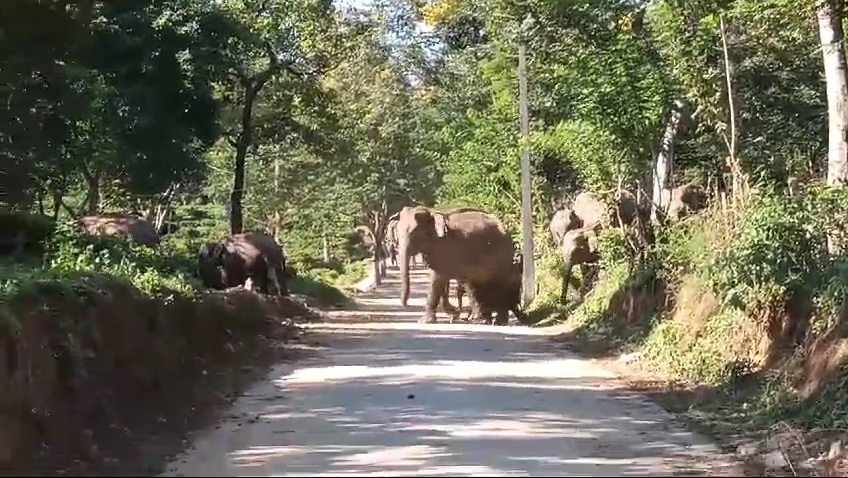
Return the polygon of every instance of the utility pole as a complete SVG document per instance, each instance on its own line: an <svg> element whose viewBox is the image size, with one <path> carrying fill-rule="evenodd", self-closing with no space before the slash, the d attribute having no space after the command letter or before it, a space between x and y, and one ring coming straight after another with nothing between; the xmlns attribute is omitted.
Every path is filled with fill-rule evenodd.
<svg viewBox="0 0 848 478"><path fill-rule="evenodd" d="M279 206L280 203L279 198L280 163L279 154L274 156L274 175L273 179L274 193L274 217L273 236L277 243L280 243L280 234L281 216Z"/></svg>
<svg viewBox="0 0 848 478"><path fill-rule="evenodd" d="M520 120L522 142L521 151L521 182L523 253L522 288L523 307L534 301L536 290L533 233L532 202L532 186L529 145L527 141L529 134L529 117L527 91L526 45L524 36L532 19L529 15L522 25L520 34L518 51Z"/></svg>

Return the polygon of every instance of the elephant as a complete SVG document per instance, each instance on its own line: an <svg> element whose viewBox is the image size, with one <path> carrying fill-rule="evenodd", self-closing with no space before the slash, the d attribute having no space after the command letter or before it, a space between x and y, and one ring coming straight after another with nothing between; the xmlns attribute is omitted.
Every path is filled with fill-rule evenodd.
<svg viewBox="0 0 848 478"><path fill-rule="evenodd" d="M201 247L198 253L198 268L197 272L205 287L221 290L250 282L257 285L260 291L266 294L272 294L272 286L276 294L285 296L289 294L286 282L291 276L287 269L283 252L272 236L259 232L231 235L217 242L208 242Z"/></svg>
<svg viewBox="0 0 848 478"><path fill-rule="evenodd" d="M468 293L470 310L464 319L467 322L473 319L477 320L481 319L487 324L506 325L508 319L507 312L512 311L520 321L524 317L518 306L520 299L520 281L516 283L518 287L514 291L502 286L502 282L469 284L457 281L456 290L457 306L455 310L449 303L449 281L446 281L439 300L445 310L452 311L449 322L454 323L461 315L463 297ZM493 322L491 315L499 312L498 320Z"/></svg>
<svg viewBox="0 0 848 478"><path fill-rule="evenodd" d="M624 190L619 197L615 206L609 207L591 192L585 191L577 195L571 208L562 208L556 211L549 225L549 229L556 244L561 244L566 233L571 230L583 227L589 227L597 230L607 224L618 225L619 215L625 225L631 225L642 213L634 196Z"/></svg>
<svg viewBox="0 0 848 478"><path fill-rule="evenodd" d="M556 211L549 225L549 229L553 237L555 244L560 245L563 238L568 231L581 227L582 223L581 219L575 214L574 209L564 208Z"/></svg>
<svg viewBox="0 0 848 478"><path fill-rule="evenodd" d="M495 325L507 325L509 318L507 313L512 312L521 323L526 322L526 317L520 308L522 279L522 268L521 264L516 264L516 271L505 279L483 282L472 282L456 289L458 297L467 289L472 302L471 317L482 317L485 323ZM493 321L492 317L493 313L497 315Z"/></svg>
<svg viewBox="0 0 848 478"><path fill-rule="evenodd" d="M79 219L79 223L85 233L92 235L103 235L125 237L129 236L133 241L141 245L149 247L154 247L159 245L161 240L160 234L154 226L147 220L133 215L123 214L113 214L109 215L86 216Z"/></svg>
<svg viewBox="0 0 848 478"><path fill-rule="evenodd" d="M471 309L466 317L465 321L472 319L483 319L485 323L495 325L506 325L508 321L507 313L511 311L520 322L526 322L526 316L520 309L520 295L522 282L523 264L523 258L519 253L514 258L514 266L513 273L505 280L481 283L472 283L457 281L456 287L457 309L457 315L451 315L450 324L458 319L462 309L463 297L468 293ZM448 280L444 286L441 297L441 302L446 310L450 309L448 301L450 288ZM491 315L500 311L497 321L493 321Z"/></svg>
<svg viewBox="0 0 848 478"><path fill-rule="evenodd" d="M400 211L388 217L386 228L386 246L387 254L393 266L397 266L398 265L397 261L399 244L397 232L397 227ZM417 255L413 255L411 258L411 265L413 269L417 269L419 264Z"/></svg>
<svg viewBox="0 0 848 478"><path fill-rule="evenodd" d="M419 206L406 206L400 211L397 228L399 244L401 283L401 304L406 308L409 296L409 260L411 255L421 253L430 271L430 289L424 313L419 322L431 323L436 321L435 313L438 302L444 297L445 285L452 279L471 284L493 282L504 280L512 273L514 249L512 241L498 218L481 210L470 208L463 208L442 212ZM456 313L447 300L442 300L446 311L450 316Z"/></svg>
<svg viewBox="0 0 848 478"><path fill-rule="evenodd" d="M632 194L626 191L622 191L612 208L588 190L577 195L571 209L579 224L575 227L594 227L609 224L617 226L620 218L624 225L631 225L636 219L640 213L636 199Z"/></svg>
<svg viewBox="0 0 848 478"><path fill-rule="evenodd" d="M680 219L691 213L697 212L705 207L707 198L706 192L699 187L693 184L686 184L670 189L664 189L662 192L662 206L667 217L672 220Z"/></svg>
<svg viewBox="0 0 848 478"><path fill-rule="evenodd" d="M596 263L599 259L599 254L590 243L590 239L593 239L596 234L594 227L583 227L567 231L559 245L562 256L565 262L564 271L562 279L561 302L566 303L568 286L572 278L571 274L572 268L576 265L580 265L583 282L581 289L587 282L587 278L589 271L589 264Z"/></svg>

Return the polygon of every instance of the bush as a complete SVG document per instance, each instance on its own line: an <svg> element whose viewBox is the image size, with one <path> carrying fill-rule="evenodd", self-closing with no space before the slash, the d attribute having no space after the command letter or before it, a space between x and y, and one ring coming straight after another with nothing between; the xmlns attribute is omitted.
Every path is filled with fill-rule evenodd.
<svg viewBox="0 0 848 478"><path fill-rule="evenodd" d="M196 249L190 254L191 247L188 243L168 242L156 248L139 246L124 238L108 236L92 236L79 233L70 223L63 223L58 226L50 242L46 262L54 273L69 275L77 273L104 274L125 279L144 292L153 295L163 291L177 291L185 295L191 295L197 291L200 285L199 281L193 277Z"/></svg>
<svg viewBox="0 0 848 478"><path fill-rule="evenodd" d="M4 211L0 211L0 246L9 247L17 238L18 234L23 234L23 242L24 250L32 254L36 254L40 253L45 243L49 238L53 232L56 226L56 222L50 217L42 215L19 212Z"/></svg>
<svg viewBox="0 0 848 478"><path fill-rule="evenodd" d="M827 252L827 234L839 244L847 244L848 191L814 186L799 198L763 189L738 203L735 210L723 210L718 204L698 214L655 230L657 240L650 261L639 263L632 260L622 231L606 230L600 237L602 271L596 286L566 319L578 328L574 338L590 336L608 350L616 350L623 340L643 350L646 365L670 377L727 390L737 386L743 377L758 377L758 385L745 400L744 411L753 421L795 419L803 423L827 426L844 424L848 397L844 387L848 361L844 336L848 288L848 254L832 256ZM642 323L645 333L639 333L631 326ZM810 401L819 395L827 400L814 403ZM801 366L805 373L792 375Z"/></svg>

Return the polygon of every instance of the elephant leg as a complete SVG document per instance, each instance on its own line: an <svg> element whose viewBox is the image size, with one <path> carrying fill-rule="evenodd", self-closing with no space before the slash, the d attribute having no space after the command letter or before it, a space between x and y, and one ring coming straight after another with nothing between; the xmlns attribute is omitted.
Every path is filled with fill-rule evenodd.
<svg viewBox="0 0 848 478"><path fill-rule="evenodd" d="M280 275L279 275L276 267L267 267L268 294L278 295L282 295L282 288L280 284Z"/></svg>
<svg viewBox="0 0 848 478"><path fill-rule="evenodd" d="M579 290L579 294L582 296L586 291L590 284L592 279L591 274L592 274L590 266L586 264L580 264L581 274L581 281Z"/></svg>
<svg viewBox="0 0 848 478"><path fill-rule="evenodd" d="M567 295L569 284L571 281L571 265L569 262L564 268L562 276L561 297L561 303L565 304L567 301Z"/></svg>
<svg viewBox="0 0 848 478"><path fill-rule="evenodd" d="M481 305L478 295L479 291L476 287L469 285L467 288L469 299L470 310L469 319L476 322L482 320L486 320L485 316L486 312Z"/></svg>
<svg viewBox="0 0 848 478"><path fill-rule="evenodd" d="M283 265L280 265L278 273L278 277L280 278L280 284L282 288L281 294L285 296L289 296L290 292L288 288L289 287L288 282L290 276L288 272Z"/></svg>
<svg viewBox="0 0 848 478"><path fill-rule="evenodd" d="M508 309L500 309L496 311L496 316L494 321L494 325L503 326L508 325L509 320Z"/></svg>
<svg viewBox="0 0 848 478"><path fill-rule="evenodd" d="M459 318L460 313L458 309L454 308L449 301L450 283L449 279L444 282L443 292L441 298L441 302L442 308L446 313L449 317L449 323L452 323Z"/></svg>
<svg viewBox="0 0 848 478"><path fill-rule="evenodd" d="M273 269L264 258L259 260L254 264L254 268L251 272L251 275L260 292L267 295L271 294L270 288L271 284L275 284L276 280Z"/></svg>
<svg viewBox="0 0 848 478"><path fill-rule="evenodd" d="M527 321L527 316L524 312L520 310L518 306L514 306L510 309L515 316L519 323L526 325L527 325L528 319Z"/></svg>
<svg viewBox="0 0 848 478"><path fill-rule="evenodd" d="M434 323L437 321L436 316L436 309L441 299L444 294L444 290L448 280L443 277L434 271L430 270L430 289L425 307L424 315L419 319L418 323Z"/></svg>

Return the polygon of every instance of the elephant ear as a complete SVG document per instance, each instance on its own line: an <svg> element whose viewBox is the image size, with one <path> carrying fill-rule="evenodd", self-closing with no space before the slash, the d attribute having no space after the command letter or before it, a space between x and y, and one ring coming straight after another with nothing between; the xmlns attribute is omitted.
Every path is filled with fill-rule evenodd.
<svg viewBox="0 0 848 478"><path fill-rule="evenodd" d="M441 213L433 213L434 223L434 227L438 238L439 237L444 237L446 233L446 226L445 215Z"/></svg>

